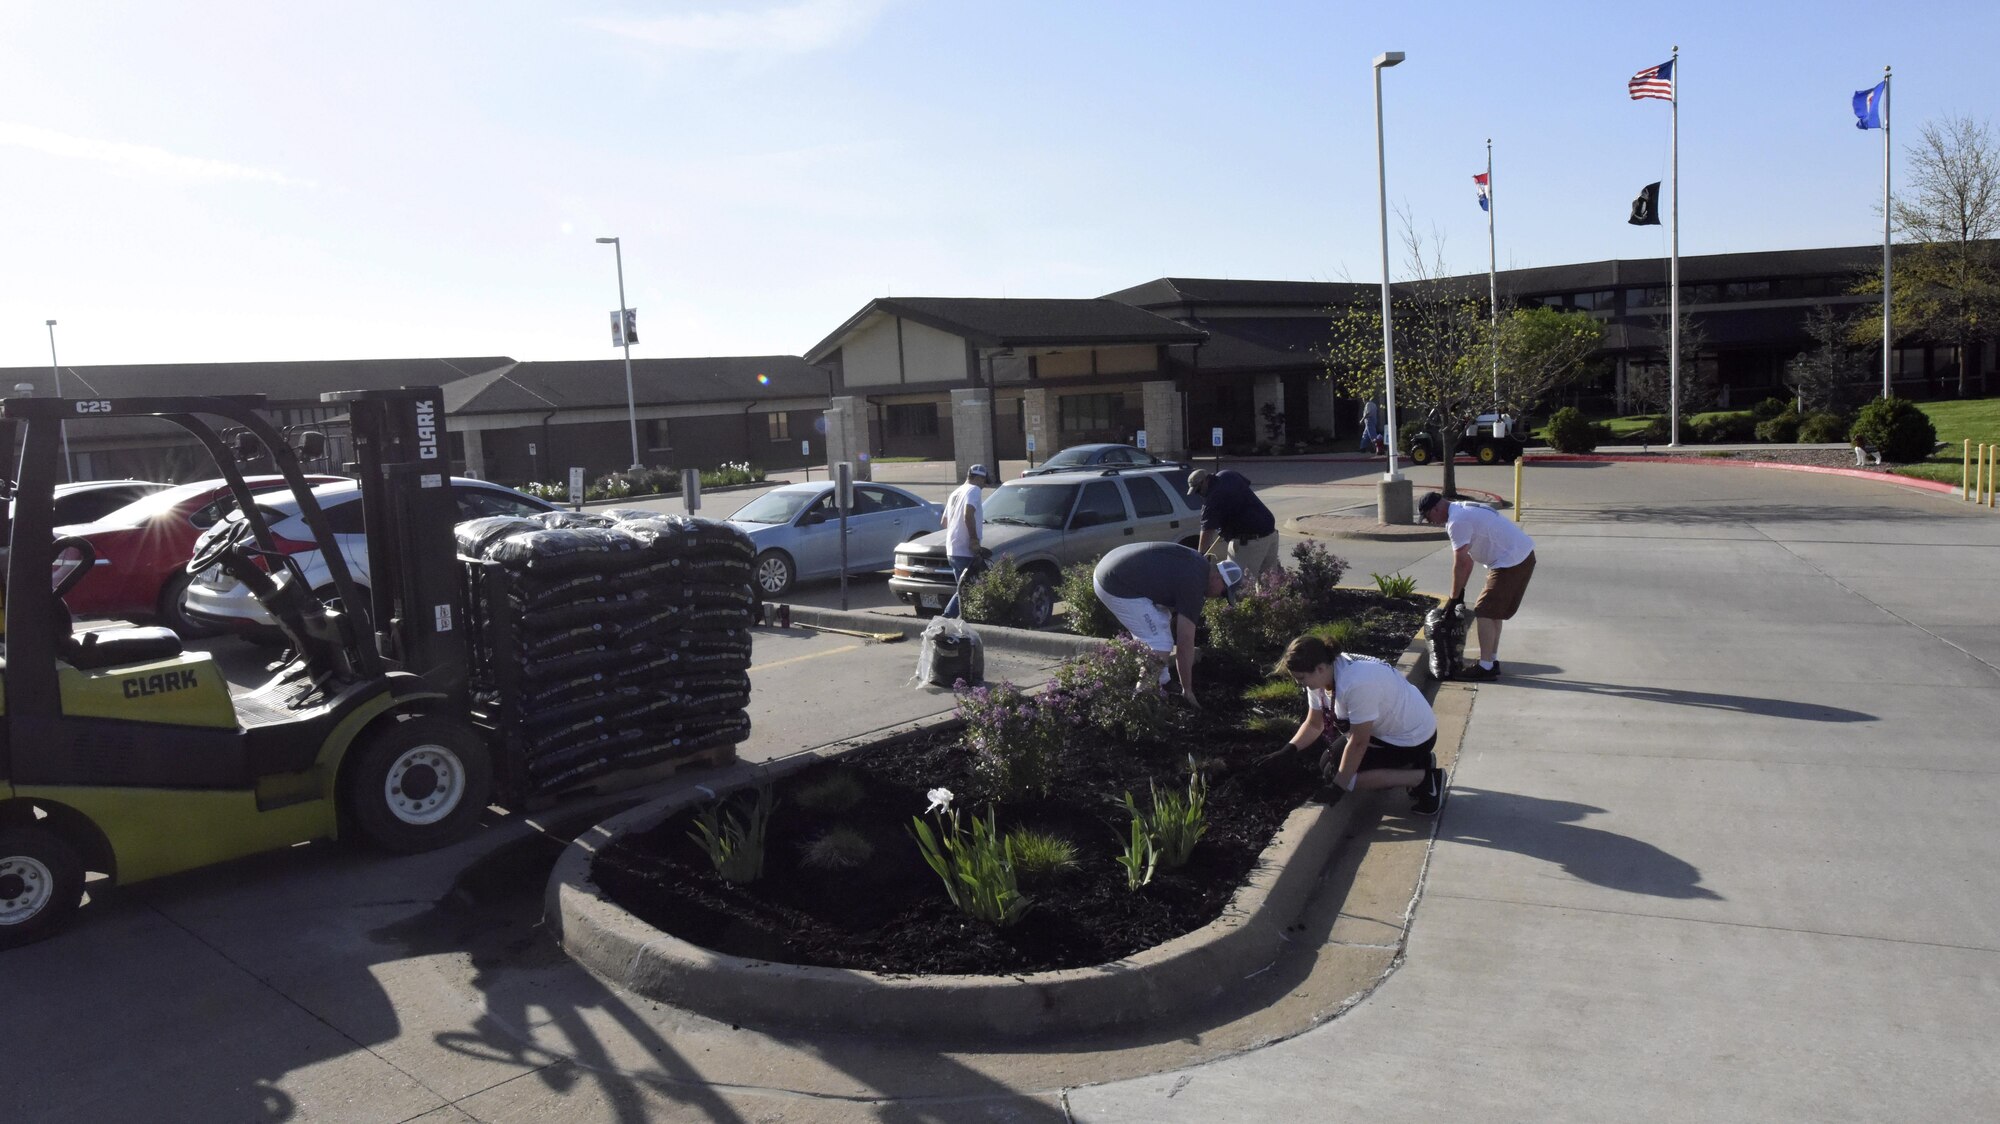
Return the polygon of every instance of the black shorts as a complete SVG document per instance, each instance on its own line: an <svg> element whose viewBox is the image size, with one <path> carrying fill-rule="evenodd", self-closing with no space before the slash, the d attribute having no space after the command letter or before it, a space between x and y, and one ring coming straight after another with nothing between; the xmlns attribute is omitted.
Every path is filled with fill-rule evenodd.
<svg viewBox="0 0 2000 1124"><path fill-rule="evenodd" d="M1372 737L1357 771L1388 769L1427 769L1433 766L1433 752L1437 738L1436 731L1427 739L1417 746L1397 746ZM1327 740L1330 749L1337 753L1344 747L1345 735L1331 732Z"/></svg>

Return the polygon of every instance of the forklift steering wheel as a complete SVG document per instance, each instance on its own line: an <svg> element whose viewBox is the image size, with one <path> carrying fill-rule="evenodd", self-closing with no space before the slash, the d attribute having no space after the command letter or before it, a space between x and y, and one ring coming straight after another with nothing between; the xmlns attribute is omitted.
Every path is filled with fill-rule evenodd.
<svg viewBox="0 0 2000 1124"><path fill-rule="evenodd" d="M185 565L186 572L192 575L200 574L218 564L224 556L241 545L252 531L247 519L236 523L227 531L209 540Z"/></svg>
<svg viewBox="0 0 2000 1124"><path fill-rule="evenodd" d="M76 550L81 557L77 564L54 585L53 590L55 597L60 600L92 572L97 556L94 546L89 540L75 536L62 536L55 539L52 545L52 556L59 555L66 550Z"/></svg>

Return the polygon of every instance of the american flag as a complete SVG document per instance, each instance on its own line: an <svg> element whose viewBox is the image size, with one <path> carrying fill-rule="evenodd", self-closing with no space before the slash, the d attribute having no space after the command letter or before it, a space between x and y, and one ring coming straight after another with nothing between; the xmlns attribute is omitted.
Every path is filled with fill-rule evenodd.
<svg viewBox="0 0 2000 1124"><path fill-rule="evenodd" d="M1673 71L1675 63L1670 61L1641 70L1628 81L1628 91L1633 100L1648 98L1672 100L1674 95L1673 84Z"/></svg>

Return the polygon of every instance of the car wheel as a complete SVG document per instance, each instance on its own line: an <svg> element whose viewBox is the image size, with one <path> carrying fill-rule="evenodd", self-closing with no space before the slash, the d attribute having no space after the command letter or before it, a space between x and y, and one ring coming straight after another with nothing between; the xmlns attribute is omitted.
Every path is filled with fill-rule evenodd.
<svg viewBox="0 0 2000 1124"><path fill-rule="evenodd" d="M1022 597L1019 615L1027 627L1038 628L1046 626L1052 618L1056 599L1054 585L1048 575L1039 573L1033 575L1027 590Z"/></svg>
<svg viewBox="0 0 2000 1124"><path fill-rule="evenodd" d="M187 614L184 603L186 594L195 576L178 568L168 576L162 588L157 614L161 623L175 632L184 640L198 639L218 635L219 628L200 622Z"/></svg>
<svg viewBox="0 0 2000 1124"><path fill-rule="evenodd" d="M0 948L11 948L44 939L61 927L80 908L84 882L83 863L73 848L55 833L36 825L0 830Z"/></svg>
<svg viewBox="0 0 2000 1124"><path fill-rule="evenodd" d="M753 579L759 595L763 597L773 597L782 596L790 590L794 584L795 572L792 560L782 551L770 550L758 555L753 564Z"/></svg>
<svg viewBox="0 0 2000 1124"><path fill-rule="evenodd" d="M395 854L427 851L454 843L470 829L486 805L491 785L491 757L485 741L466 724L435 715L423 715L377 725L353 750L355 757L344 770L344 812L364 842Z"/></svg>

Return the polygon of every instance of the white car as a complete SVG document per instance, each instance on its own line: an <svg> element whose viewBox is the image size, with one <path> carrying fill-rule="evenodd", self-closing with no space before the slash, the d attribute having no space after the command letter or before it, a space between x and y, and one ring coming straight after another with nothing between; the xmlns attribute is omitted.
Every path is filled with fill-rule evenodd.
<svg viewBox="0 0 2000 1124"><path fill-rule="evenodd" d="M251 637L266 638L276 627L268 613L244 585L216 565L193 579L182 602L185 612L197 622ZM359 597L367 597L370 571L359 483L348 481L314 487L313 493L342 552ZM260 499L258 506L271 532L275 546L292 557L309 588L324 596L331 596L331 577L325 559L301 514L297 500L287 495L272 495ZM509 515L530 516L556 509L553 504L511 489L477 479L453 478L452 485L462 519ZM242 516L233 515L205 533L192 551L198 555L213 536L226 533Z"/></svg>

